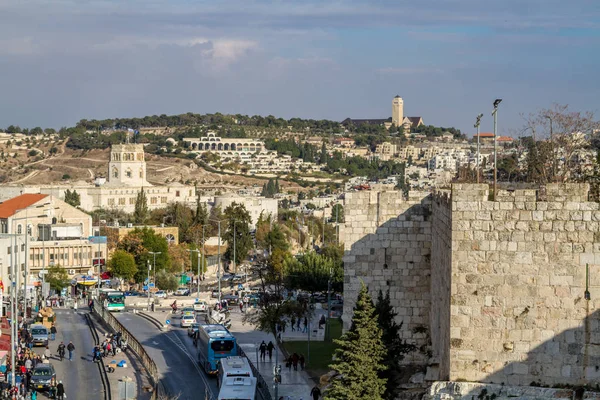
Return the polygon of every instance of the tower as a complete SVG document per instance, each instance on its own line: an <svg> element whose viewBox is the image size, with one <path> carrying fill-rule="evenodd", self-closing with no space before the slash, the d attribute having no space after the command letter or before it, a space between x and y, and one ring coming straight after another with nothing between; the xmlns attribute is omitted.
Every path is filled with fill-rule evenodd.
<svg viewBox="0 0 600 400"><path fill-rule="evenodd" d="M111 150L107 183L120 186L148 186L146 179L146 166L144 156L144 148L142 144L122 144L120 145L112 145Z"/></svg>
<svg viewBox="0 0 600 400"><path fill-rule="evenodd" d="M403 110L403 99L398 95L394 97L392 104L392 124L393 124L397 127L401 125L404 119Z"/></svg>

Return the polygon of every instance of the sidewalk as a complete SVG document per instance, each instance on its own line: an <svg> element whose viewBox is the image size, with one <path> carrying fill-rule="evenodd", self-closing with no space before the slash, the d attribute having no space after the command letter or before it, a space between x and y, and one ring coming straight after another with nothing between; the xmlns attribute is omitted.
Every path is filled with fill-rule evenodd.
<svg viewBox="0 0 600 400"><path fill-rule="evenodd" d="M285 366L284 355L277 345L273 353L272 361L268 359L268 354L265 361L259 361L258 347L263 340L267 343L271 341L276 344L275 339L272 334L255 330L253 326L242 323L243 314L238 311L230 314L232 325L230 330L236 337L239 345L244 351L249 359L257 368L264 379L269 385L269 389L274 399L277 400L279 396L289 396L289 400L310 399L310 392L314 384L306 372L300 370L300 366L298 366L298 371L290 370ZM275 397L275 391L273 381L273 367L277 365L281 365L281 382L278 386L278 397Z"/></svg>

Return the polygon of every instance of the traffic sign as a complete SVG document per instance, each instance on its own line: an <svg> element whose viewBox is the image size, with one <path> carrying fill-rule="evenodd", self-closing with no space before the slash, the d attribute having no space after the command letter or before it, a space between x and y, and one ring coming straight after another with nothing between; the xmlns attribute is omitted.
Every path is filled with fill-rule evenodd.
<svg viewBox="0 0 600 400"><path fill-rule="evenodd" d="M164 322L168 325L170 324L170 320L168 319Z"/></svg>
<svg viewBox="0 0 600 400"><path fill-rule="evenodd" d="M148 286L144 285L143 288L144 291L147 291L148 290Z"/></svg>
<svg viewBox="0 0 600 400"><path fill-rule="evenodd" d="M148 279L145 279L144 282L144 284L148 284Z"/></svg>
<svg viewBox="0 0 600 400"><path fill-rule="evenodd" d="M155 286L155 284L154 283L150 283L149 286L150 288L154 288Z"/></svg>

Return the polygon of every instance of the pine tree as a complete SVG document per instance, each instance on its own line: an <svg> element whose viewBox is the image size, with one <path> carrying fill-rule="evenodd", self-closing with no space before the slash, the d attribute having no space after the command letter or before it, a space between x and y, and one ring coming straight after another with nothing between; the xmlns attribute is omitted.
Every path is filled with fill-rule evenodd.
<svg viewBox="0 0 600 400"><path fill-rule="evenodd" d="M134 219L135 223L142 224L146 221L149 213L147 201L147 198L143 189L138 193L135 204L134 215Z"/></svg>
<svg viewBox="0 0 600 400"><path fill-rule="evenodd" d="M194 216L194 224L201 225L205 225L208 219L208 211L205 203L200 202L200 196L198 193L197 198L196 210Z"/></svg>
<svg viewBox="0 0 600 400"><path fill-rule="evenodd" d="M272 198L275 193L275 185L272 179L269 179L267 186L267 197L268 197Z"/></svg>
<svg viewBox="0 0 600 400"><path fill-rule="evenodd" d="M261 195L261 196L266 197L268 197L268 192L267 183L265 183L262 188Z"/></svg>
<svg viewBox="0 0 600 400"><path fill-rule="evenodd" d="M382 340L387 351L383 361L388 370L380 371L379 377L386 379L386 389L384 398L390 400L397 398L400 392L399 387L401 375L400 362L406 354L417 350L416 346L408 343L400 338L400 332L402 325L395 322L396 313L390 301L389 289L385 296L380 289L375 307L379 326L382 330Z"/></svg>
<svg viewBox="0 0 600 400"><path fill-rule="evenodd" d="M68 204L74 207L78 207L80 204L80 196L75 189L71 192L68 188L65 192L64 201Z"/></svg>
<svg viewBox="0 0 600 400"><path fill-rule="evenodd" d="M280 188L279 183L277 178L275 181L275 192L274 194L280 193Z"/></svg>
<svg viewBox="0 0 600 400"><path fill-rule="evenodd" d="M325 165L326 164L327 164L329 157L326 146L325 142L323 142L321 149L320 157L319 160L319 164Z"/></svg>
<svg viewBox="0 0 600 400"><path fill-rule="evenodd" d="M383 363L386 352L382 339L382 331L377 322L377 316L370 296L364 283L359 293L352 320L352 327L340 339L335 341L339 347L335 350L336 362L329 367L338 372L340 376L333 379L331 385L325 394L325 400L382 400L386 387L386 380L377 376L387 368Z"/></svg>

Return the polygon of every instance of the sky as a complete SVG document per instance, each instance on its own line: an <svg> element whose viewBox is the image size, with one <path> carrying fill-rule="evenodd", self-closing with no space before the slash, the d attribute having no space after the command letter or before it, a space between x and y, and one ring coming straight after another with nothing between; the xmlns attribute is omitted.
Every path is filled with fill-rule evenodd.
<svg viewBox="0 0 600 400"><path fill-rule="evenodd" d="M392 97L401 95L406 116L421 116L426 124L458 128L471 135L476 116L483 112L481 132L492 131L492 104L495 98L503 98L498 114L498 133L516 136L523 125L522 115L556 104L568 104L572 110L600 111L598 70L600 57L600 1L596 0L369 0L142 0L0 0L0 128L12 124L30 128L72 126L79 120L184 113L223 113L340 120L347 118L390 118Z"/></svg>

